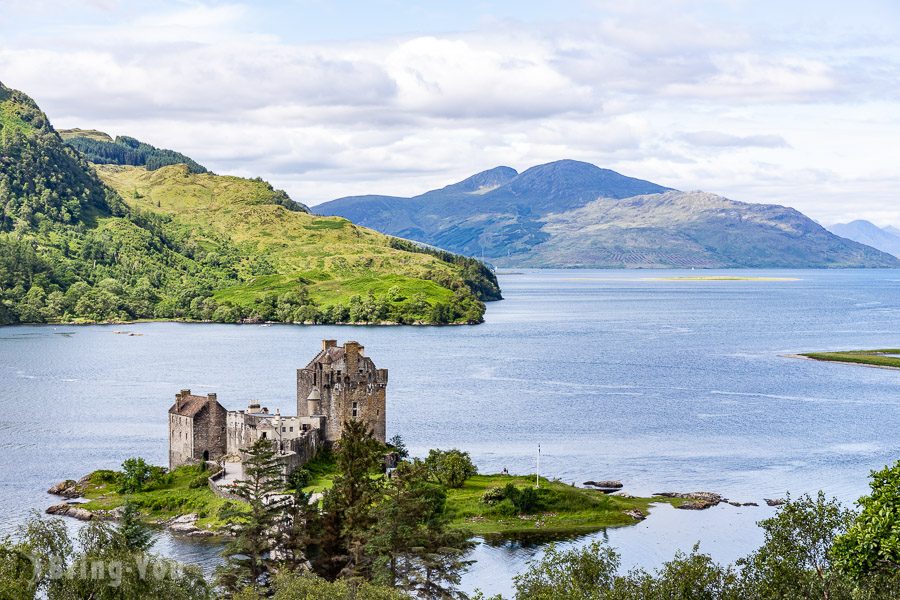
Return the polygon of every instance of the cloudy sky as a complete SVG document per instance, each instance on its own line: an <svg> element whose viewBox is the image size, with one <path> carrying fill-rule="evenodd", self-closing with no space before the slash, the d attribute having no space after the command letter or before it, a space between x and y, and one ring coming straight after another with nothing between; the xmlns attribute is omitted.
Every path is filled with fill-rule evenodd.
<svg viewBox="0 0 900 600"><path fill-rule="evenodd" d="M242 2L87 0L0 0L0 81L34 96L57 127L95 128L182 151L219 173L263 177L307 204L358 193L416 194L500 164L520 169L561 158L579 159L680 189L704 189L739 200L788 204L825 223L858 218L900 225L900 3L893 0L819 1L719 0L513 1L305 0Z"/></svg>

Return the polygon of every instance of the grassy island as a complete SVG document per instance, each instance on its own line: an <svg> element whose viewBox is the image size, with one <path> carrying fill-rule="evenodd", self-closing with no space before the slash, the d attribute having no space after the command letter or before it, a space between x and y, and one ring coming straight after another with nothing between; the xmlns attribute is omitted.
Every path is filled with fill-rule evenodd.
<svg viewBox="0 0 900 600"><path fill-rule="evenodd" d="M900 369L900 349L876 349L872 350L858 350L844 351L803 353L798 356L820 361L836 362L886 368L896 368Z"/></svg>
<svg viewBox="0 0 900 600"><path fill-rule="evenodd" d="M647 516L651 503L667 503L677 506L686 501L682 499L632 497L605 494L598 490L579 488L560 482L541 478L540 489L534 489L535 480L534 476L488 475L477 475L467 479L462 488L448 490L447 506L452 518L452 524L469 530L476 534L501 538L508 536L536 532L561 535L587 533L610 527L634 524L639 520L635 515ZM497 495L510 484L519 490L534 490L535 508L522 515L505 499L491 505L483 500L495 490Z"/></svg>
<svg viewBox="0 0 900 600"><path fill-rule="evenodd" d="M633 524L648 513L652 503L667 503L677 506L686 500L665 498L645 498L605 494L597 490L581 488L542 478L540 488L535 490L533 476L498 475L476 475L467 479L461 488L447 489L447 510L451 526L469 530L475 534L500 538L531 533L570 535L590 532L609 527ZM115 510L129 501L139 510L145 522L159 526L180 515L195 514L199 517L194 526L214 534L225 533L245 509L241 502L224 499L214 494L205 483L210 472L200 472L195 466L183 466L148 483L143 490L128 494L120 493L122 473L106 470L95 471L83 480L81 492L87 502L79 506L102 517L115 515ZM334 476L333 461L327 457L308 464L310 476L304 491L311 493L321 492L330 487ZM523 490L534 490L525 504L514 504L502 494L511 485L521 494ZM489 501L492 493L497 501Z"/></svg>

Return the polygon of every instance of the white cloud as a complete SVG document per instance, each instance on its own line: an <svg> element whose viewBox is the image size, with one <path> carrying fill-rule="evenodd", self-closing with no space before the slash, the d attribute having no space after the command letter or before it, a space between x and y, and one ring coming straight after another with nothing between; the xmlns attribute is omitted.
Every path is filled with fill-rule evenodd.
<svg viewBox="0 0 900 600"><path fill-rule="evenodd" d="M265 177L307 204L356 193L414 194L503 163L520 169L559 158L577 158L682 189L707 189L744 201L782 201L828 222L871 214L900 223L890 182L899 174L892 158L900 137L897 115L900 51L889 29L867 37L835 20L816 24L815 36L786 22L780 26L726 17L696 2L663 3L657 11L640 2L600 3L583 16L535 25L496 17L453 33L429 31L337 42L290 39L283 30L261 21L259 7L194 1L171 9L101 0L78 7L78 18L19 28L15 19L0 20L0 79L33 95L57 126L94 127L182 151L218 172ZM35 13L41 4L17 2L12 10Z"/></svg>
<svg viewBox="0 0 900 600"><path fill-rule="evenodd" d="M676 137L694 146L723 148L732 147L750 147L779 148L788 146L786 141L781 135L764 134L738 135L715 131L695 131L693 132L683 132L676 135Z"/></svg>

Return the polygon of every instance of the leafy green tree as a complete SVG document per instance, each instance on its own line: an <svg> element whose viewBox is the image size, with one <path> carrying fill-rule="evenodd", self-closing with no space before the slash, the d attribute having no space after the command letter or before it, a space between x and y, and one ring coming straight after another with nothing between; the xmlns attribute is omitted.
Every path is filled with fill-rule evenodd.
<svg viewBox="0 0 900 600"><path fill-rule="evenodd" d="M69 537L68 531L61 519L41 519L36 517L20 529L17 551L31 556L38 568L32 584L38 595L53 600L70 600L74 598L89 598L101 600L164 598L175 600L207 599L212 597L211 589L198 568L185 566L159 556L129 547L129 543L120 530L105 522L93 520L80 529L76 542ZM0 552L0 573L7 572L6 563ZM23 593L20 597L34 597Z"/></svg>
<svg viewBox="0 0 900 600"><path fill-rule="evenodd" d="M47 295L42 314L44 320L48 322L59 321L65 313L65 296L60 290L54 290Z"/></svg>
<svg viewBox="0 0 900 600"><path fill-rule="evenodd" d="M615 582L615 576L620 564L619 556L613 549L597 541L585 547L562 551L550 544L543 557L530 563L526 571L514 577L514 584L516 591L516 598L520 600L555 600L563 598L570 600L595 600L606 599Z"/></svg>
<svg viewBox="0 0 900 600"><path fill-rule="evenodd" d="M454 448L446 451L431 449L425 460L425 465L434 480L439 483L449 488L461 488L467 479L477 474L477 469L471 459L469 453Z"/></svg>
<svg viewBox="0 0 900 600"><path fill-rule="evenodd" d="M248 586L264 591L269 586L269 565L276 535L275 529L283 510L283 501L274 499L273 495L283 491L282 468L273 443L265 438L256 441L247 451L247 457L243 462L243 479L237 480L233 492L249 505L249 511L242 513L244 518L237 523L234 540L228 544L223 552L226 562L217 572L218 581L226 591L235 592Z"/></svg>
<svg viewBox="0 0 900 600"><path fill-rule="evenodd" d="M288 572L276 578L274 600L409 600L409 596L389 587L377 585L359 580L340 580L331 582L312 574L301 574ZM238 600L255 600L256 596L240 596Z"/></svg>
<svg viewBox="0 0 900 600"><path fill-rule="evenodd" d="M822 599L826 600L848 596L845 581L835 569L830 556L831 547L836 537L846 532L854 515L843 508L837 500L827 500L822 491L815 499L806 494L795 500L790 500L779 509L776 516L758 523L764 531L764 545L745 559L738 561L738 565L743 568L745 598L762 600L771 598Z"/></svg>
<svg viewBox="0 0 900 600"><path fill-rule="evenodd" d="M36 591L34 565L27 548L7 538L0 542L0 598L11 600L30 600L36 597Z"/></svg>
<svg viewBox="0 0 900 600"><path fill-rule="evenodd" d="M871 493L858 500L862 510L848 530L835 541L832 555L838 567L859 582L872 573L883 575L894 581L900 590L900 460L893 465L872 473Z"/></svg>
<svg viewBox="0 0 900 600"><path fill-rule="evenodd" d="M689 555L676 551L675 557L653 573L637 570L616 578L608 596L619 600L742 600L742 595L738 585L738 574L730 567L723 568L713 561L710 556L700 553L697 544Z"/></svg>
<svg viewBox="0 0 900 600"><path fill-rule="evenodd" d="M134 493L142 491L153 475L153 469L143 458L137 457L126 459L122 464L122 475L120 485L120 492L127 494Z"/></svg>
<svg viewBox="0 0 900 600"><path fill-rule="evenodd" d="M43 289L37 285L33 285L26 294L19 305L19 321L26 323L39 323L44 321L45 300L46 295Z"/></svg>

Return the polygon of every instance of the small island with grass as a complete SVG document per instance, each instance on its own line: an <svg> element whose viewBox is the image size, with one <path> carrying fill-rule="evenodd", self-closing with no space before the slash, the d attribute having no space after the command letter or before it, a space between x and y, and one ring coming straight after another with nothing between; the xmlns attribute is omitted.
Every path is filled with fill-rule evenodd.
<svg viewBox="0 0 900 600"><path fill-rule="evenodd" d="M456 450L434 450L424 462L429 465L432 483L443 488L446 494L446 514L449 526L491 539L502 539L533 533L561 536L576 535L639 522L648 516L654 503L665 503L679 508L691 502L690 498L672 497L636 497L625 494L612 494L541 477L537 488L535 475L473 474L474 468L462 472L468 475L461 483L454 479L454 463L470 463L467 453ZM213 471L201 465L184 465L168 471L137 458L124 461L121 470L97 470L77 481L69 480L51 488L51 493L79 499L76 503L64 502L51 506L48 512L86 520L119 518L126 504L134 506L144 523L192 538L230 537L246 516L249 507L244 501L218 496L207 482ZM325 450L285 482L281 493L291 495L301 492L315 502L320 502L323 494L332 488L336 477L341 476L335 453ZM385 474L375 472L370 475L379 481Z"/></svg>
<svg viewBox="0 0 900 600"><path fill-rule="evenodd" d="M900 349L875 349L871 350L857 350L822 352L802 353L794 356L800 358L829 362L835 362L873 367L893 369L900 369Z"/></svg>

